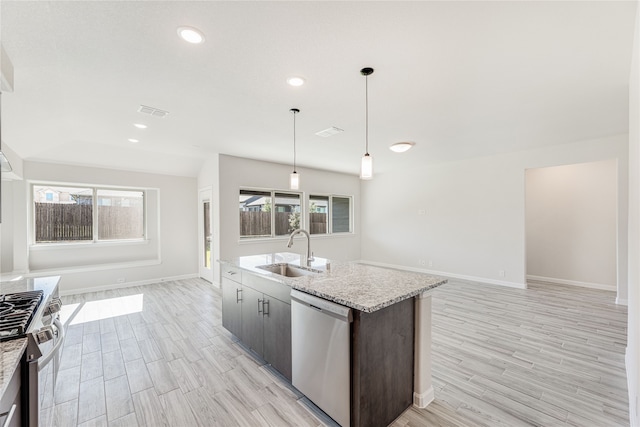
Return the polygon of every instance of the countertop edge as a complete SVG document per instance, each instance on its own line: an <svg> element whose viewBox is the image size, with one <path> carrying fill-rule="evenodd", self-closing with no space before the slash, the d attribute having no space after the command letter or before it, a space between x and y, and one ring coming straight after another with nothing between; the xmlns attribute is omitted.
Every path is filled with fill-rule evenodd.
<svg viewBox="0 0 640 427"><path fill-rule="evenodd" d="M248 273L262 277L287 286L293 289L310 294L365 313L372 313L406 299L412 298L447 283L448 279L413 271L394 268L389 268L355 262L335 262L322 258L316 258L318 264L311 267L321 268L326 265L325 271L316 276L306 276L293 278L277 275L258 268L258 266L277 262L291 263L297 266L300 262L300 256L292 253L273 253L238 257L234 259L219 259L218 262L223 265L229 265ZM383 270L387 276L395 271L399 275L407 275L415 280L428 282L430 283L421 283L410 289L404 290L399 294L387 299L378 295L376 298L383 301L373 304L362 304L357 301L357 296L346 299L342 296L326 292L321 289L323 283L334 283L338 284L346 278L339 273L340 267L356 266L367 271ZM352 295L359 295L356 288Z"/></svg>

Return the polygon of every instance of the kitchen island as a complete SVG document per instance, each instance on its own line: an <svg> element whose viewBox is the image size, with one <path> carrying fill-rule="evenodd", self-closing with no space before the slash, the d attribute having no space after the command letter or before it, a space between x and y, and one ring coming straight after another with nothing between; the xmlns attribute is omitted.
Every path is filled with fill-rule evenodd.
<svg viewBox="0 0 640 427"><path fill-rule="evenodd" d="M286 377L291 380L291 325L290 290L294 289L353 309L353 322L351 328L351 426L388 425L412 403L419 407L426 407L434 398L431 376L431 309L430 290L445 283L445 279L424 274L380 267L354 262L336 262L316 257L307 268L303 256L291 253L276 253L241 257L222 261L223 325ZM258 330L245 327L245 323L251 322L257 313L265 319ZM289 267L297 277L290 277L278 273L291 274L274 267ZM271 352L268 347L275 347L279 352ZM276 325L271 317L280 319Z"/></svg>

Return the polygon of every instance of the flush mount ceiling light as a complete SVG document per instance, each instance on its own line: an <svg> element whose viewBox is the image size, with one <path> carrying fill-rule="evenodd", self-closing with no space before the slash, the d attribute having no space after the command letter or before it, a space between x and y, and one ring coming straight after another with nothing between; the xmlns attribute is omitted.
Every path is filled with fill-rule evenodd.
<svg viewBox="0 0 640 427"><path fill-rule="evenodd" d="M136 128L141 129L146 129L147 127L147 125L140 123L135 123L133 124Z"/></svg>
<svg viewBox="0 0 640 427"><path fill-rule="evenodd" d="M131 143L138 143L139 141L138 139L130 138L127 140Z"/></svg>
<svg viewBox="0 0 640 427"><path fill-rule="evenodd" d="M363 76L365 76L365 145L365 153L361 160L361 167L360 178L364 180L369 180L373 178L373 159L370 155L368 151L368 76L374 72L374 69L368 67L364 68L360 71Z"/></svg>
<svg viewBox="0 0 640 427"><path fill-rule="evenodd" d="M299 175L296 170L296 129L295 125L296 119L295 121L296 114L300 112L300 110L296 108L289 109L293 114L293 171L290 175L290 190L298 190L300 182Z"/></svg>
<svg viewBox="0 0 640 427"><path fill-rule="evenodd" d="M178 27L177 32L180 37L184 40L190 43L195 44L199 44L204 42L205 40L204 34L199 30L192 27L184 27Z"/></svg>
<svg viewBox="0 0 640 427"><path fill-rule="evenodd" d="M305 81L305 79L301 77L297 76L294 76L287 78L287 83L292 86L297 87L304 85Z"/></svg>
<svg viewBox="0 0 640 427"><path fill-rule="evenodd" d="M405 152L412 148L415 144L414 142L399 142L392 144L389 148L390 150L394 152L399 153Z"/></svg>

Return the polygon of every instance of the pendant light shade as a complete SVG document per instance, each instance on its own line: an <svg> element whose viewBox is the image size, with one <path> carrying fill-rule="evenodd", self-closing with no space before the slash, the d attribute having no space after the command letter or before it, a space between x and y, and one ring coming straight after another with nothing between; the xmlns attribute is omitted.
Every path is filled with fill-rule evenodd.
<svg viewBox="0 0 640 427"><path fill-rule="evenodd" d="M298 190L299 188L299 174L295 171L290 174L290 189L293 190Z"/></svg>
<svg viewBox="0 0 640 427"><path fill-rule="evenodd" d="M289 109L293 114L293 171L290 175L289 186L291 190L298 190L300 182L300 177L296 170L296 130L295 121L296 114L300 112L300 110L295 108Z"/></svg>
<svg viewBox="0 0 640 427"><path fill-rule="evenodd" d="M368 76L374 72L373 68L366 67L361 70L361 74L365 76L365 145L365 153L361 160L361 164L360 179L369 180L373 178L373 160L372 156L368 153Z"/></svg>
<svg viewBox="0 0 640 427"><path fill-rule="evenodd" d="M368 180L373 178L373 158L367 153L361 158L361 169L360 178L364 180Z"/></svg>

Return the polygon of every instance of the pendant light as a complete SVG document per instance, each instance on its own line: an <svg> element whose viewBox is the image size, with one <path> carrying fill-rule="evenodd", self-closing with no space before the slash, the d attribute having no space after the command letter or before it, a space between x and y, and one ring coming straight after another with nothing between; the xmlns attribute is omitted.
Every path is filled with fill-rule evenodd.
<svg viewBox="0 0 640 427"><path fill-rule="evenodd" d="M368 151L368 76L374 72L373 68L366 67L361 70L361 74L365 76L365 140L366 144L365 153L361 160L361 167L360 178L364 180L369 180L373 178L373 159L370 155Z"/></svg>
<svg viewBox="0 0 640 427"><path fill-rule="evenodd" d="M293 114L293 171L290 175L290 190L298 190L299 188L300 180L299 175L296 170L296 135L295 118L296 114L300 112L300 110L296 108L289 109Z"/></svg>

